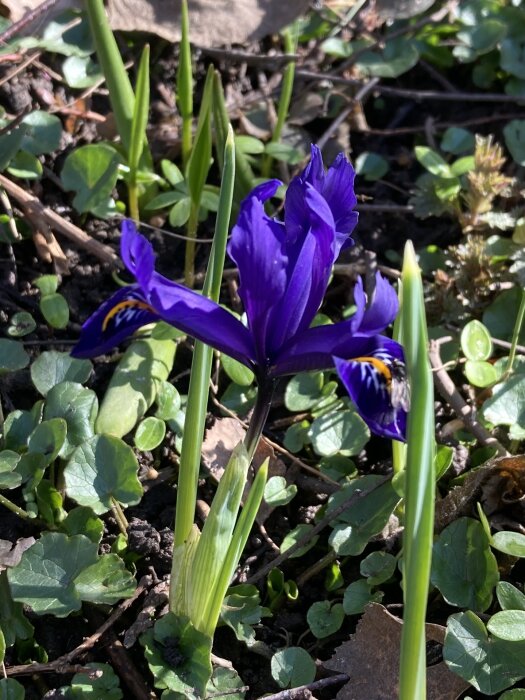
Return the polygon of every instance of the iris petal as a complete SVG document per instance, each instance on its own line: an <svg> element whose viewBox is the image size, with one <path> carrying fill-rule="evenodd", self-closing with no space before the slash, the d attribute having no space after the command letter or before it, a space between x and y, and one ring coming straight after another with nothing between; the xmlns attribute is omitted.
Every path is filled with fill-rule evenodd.
<svg viewBox="0 0 525 700"><path fill-rule="evenodd" d="M364 333L372 335L382 331L394 320L397 314L399 307L398 297L394 288L380 273L376 273L375 284L375 288L370 303L366 307L366 297L363 289L362 282L358 281L354 290L354 297L357 309L354 321L356 332Z"/></svg>
<svg viewBox="0 0 525 700"><path fill-rule="evenodd" d="M269 217L264 210L263 201L273 195L280 183L274 180L255 189L242 203L237 223L233 228L228 250L230 256L238 266L240 282L239 293L244 305L257 354L257 361L264 366L268 354L267 341L269 334L269 325L272 321L272 312L281 302L287 285L287 269L289 262L285 246L285 232L283 224Z"/></svg>
<svg viewBox="0 0 525 700"><path fill-rule="evenodd" d="M305 203L309 216L309 227L301 239L294 243L286 242L289 253L288 283L281 300L274 304L269 325L271 339L269 343L270 356L272 360L285 342L299 332L309 327L322 302L329 280L334 260L334 238L333 217L323 198L308 184L305 199Z"/></svg>
<svg viewBox="0 0 525 700"><path fill-rule="evenodd" d="M81 337L71 353L74 357L87 358L104 354L111 350L123 340L130 336L137 329L149 323L159 320L159 316L149 304L137 284L117 290L83 325Z"/></svg>
<svg viewBox="0 0 525 700"><path fill-rule="evenodd" d="M148 289L150 281L154 271L155 255L150 242L143 236L139 234L133 221L129 220L124 220L122 224L121 247L121 256L126 267L135 277L137 282L144 292Z"/></svg>
<svg viewBox="0 0 525 700"><path fill-rule="evenodd" d="M242 363L252 368L255 362L255 353L252 338L247 328L229 312L205 296L169 280L158 273L154 273L150 285L149 301L158 314L160 318L185 333L236 359Z"/></svg>
<svg viewBox="0 0 525 700"><path fill-rule="evenodd" d="M369 354L375 349L383 346L385 341L393 342L381 335L356 334L351 320L333 324L313 327L299 334L283 347L270 371L273 376L277 376L307 371L330 369L333 365L333 356L346 357L353 357ZM402 360L403 354L401 346L396 343L399 350L396 357Z"/></svg>
<svg viewBox="0 0 525 700"><path fill-rule="evenodd" d="M400 345L386 338L383 347L374 349L367 355L360 355L351 359L333 358L336 369L358 411L372 431L381 436L397 440L404 441L406 434L407 408L406 389L402 383L406 381L404 375L404 363L398 359Z"/></svg>
<svg viewBox="0 0 525 700"><path fill-rule="evenodd" d="M348 242L353 243L348 237L356 226L358 219L358 213L353 210L358 202L354 192L355 170L341 152L326 173L322 194L332 211L334 217L338 240L340 246Z"/></svg>

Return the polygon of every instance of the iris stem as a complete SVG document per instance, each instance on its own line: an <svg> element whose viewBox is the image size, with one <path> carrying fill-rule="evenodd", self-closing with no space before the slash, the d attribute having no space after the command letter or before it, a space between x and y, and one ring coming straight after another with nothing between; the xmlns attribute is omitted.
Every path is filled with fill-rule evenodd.
<svg viewBox="0 0 525 700"><path fill-rule="evenodd" d="M244 442L250 461L253 459L257 446L262 435L263 429L267 419L276 385L276 380L272 379L271 380L265 379L259 383L254 409L249 423Z"/></svg>

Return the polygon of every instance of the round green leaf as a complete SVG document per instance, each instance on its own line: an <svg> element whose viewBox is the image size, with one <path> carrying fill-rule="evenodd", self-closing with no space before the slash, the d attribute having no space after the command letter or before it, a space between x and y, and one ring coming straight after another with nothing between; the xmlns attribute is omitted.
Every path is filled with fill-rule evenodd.
<svg viewBox="0 0 525 700"><path fill-rule="evenodd" d="M441 178L450 179L453 175L447 162L437 153L427 146L416 146L415 151L415 155L418 161L432 174Z"/></svg>
<svg viewBox="0 0 525 700"><path fill-rule="evenodd" d="M81 534L70 538L64 534L45 532L38 541L24 552L18 565L8 570L8 578L13 599L28 605L38 614L51 614L61 618L81 608L81 601L75 589L74 580L83 569L95 563L97 559L97 545Z"/></svg>
<svg viewBox="0 0 525 700"><path fill-rule="evenodd" d="M33 284L38 288L41 293L42 297L54 294L57 290L59 281L57 275L51 274L43 275L34 280Z"/></svg>
<svg viewBox="0 0 525 700"><path fill-rule="evenodd" d="M138 465L132 449L117 437L105 435L93 437L75 449L64 470L67 495L80 504L91 507L96 514L102 514L111 509L113 499L127 506L138 503L142 495L142 487L137 477Z"/></svg>
<svg viewBox="0 0 525 700"><path fill-rule="evenodd" d="M165 436L166 428L165 422L157 417L149 416L139 423L134 436L134 443L139 450L146 451L153 450L161 444Z"/></svg>
<svg viewBox="0 0 525 700"><path fill-rule="evenodd" d="M525 611L525 594L508 582L500 581L496 588L496 594L500 605L503 610L520 610Z"/></svg>
<svg viewBox="0 0 525 700"><path fill-rule="evenodd" d="M309 684L314 680L316 673L315 663L309 654L303 649L299 647L289 647L275 653L271 660L271 673L273 678L281 688L301 686Z"/></svg>
<svg viewBox="0 0 525 700"><path fill-rule="evenodd" d="M264 491L264 499L267 504L274 507L286 505L293 499L297 492L297 487L293 484L287 485L285 477L275 476L270 478L266 484Z"/></svg>
<svg viewBox="0 0 525 700"><path fill-rule="evenodd" d="M225 354L221 353L220 359L222 367L230 379L238 385L243 386L248 386L252 384L254 380L254 374L250 369L241 363Z"/></svg>
<svg viewBox="0 0 525 700"><path fill-rule="evenodd" d="M387 160L378 154L364 151L359 155L355 162L355 170L357 174L363 176L366 181L375 181L380 179L389 171L389 165Z"/></svg>
<svg viewBox="0 0 525 700"><path fill-rule="evenodd" d="M493 389L491 397L484 402L483 409L483 415L486 420L495 425L521 426L525 425L525 375L521 374L517 374L510 377L506 382L496 385Z"/></svg>
<svg viewBox="0 0 525 700"><path fill-rule="evenodd" d="M525 558L525 535L517 532L509 531L501 531L494 534L491 544L494 548L511 556L522 558Z"/></svg>
<svg viewBox="0 0 525 700"><path fill-rule="evenodd" d="M19 150L11 160L7 171L12 175L20 179L35 180L40 178L43 172L43 168L41 163L36 156L24 150Z"/></svg>
<svg viewBox="0 0 525 700"><path fill-rule="evenodd" d="M471 684L482 693L492 696L510 686L525 676L525 642L509 642L489 635L482 621L472 611L449 616L443 651L444 661L452 671Z"/></svg>
<svg viewBox="0 0 525 700"><path fill-rule="evenodd" d="M416 43L405 38L401 39L389 39L381 53L374 51L367 51L360 55L357 65L361 71L372 76L388 78L396 78L409 70L416 65L419 59L419 52Z"/></svg>
<svg viewBox="0 0 525 700"><path fill-rule="evenodd" d="M366 577L368 585L378 585L390 579L396 570L397 562L396 558L387 552L377 551L371 553L360 562L360 572L362 576Z"/></svg>
<svg viewBox="0 0 525 700"><path fill-rule="evenodd" d="M24 686L14 679L10 678L2 678L0 681L0 697L3 700L24 700L25 696L25 690Z"/></svg>
<svg viewBox="0 0 525 700"><path fill-rule="evenodd" d="M519 610L506 610L495 614L490 619L487 624L488 631L500 639L511 641L525 641L525 611Z"/></svg>
<svg viewBox="0 0 525 700"><path fill-rule="evenodd" d="M466 324L462 331L460 339L463 352L468 360L477 361L483 361L489 359L492 353L492 342L490 334L488 330L482 323L477 320L473 320Z"/></svg>
<svg viewBox="0 0 525 700"><path fill-rule="evenodd" d="M104 523L100 518L96 517L91 508L84 506L77 506L70 511L65 519L61 522L60 527L67 535L72 536L79 534L85 535L93 542L99 544L102 538L104 527Z"/></svg>
<svg viewBox="0 0 525 700"><path fill-rule="evenodd" d="M63 63L62 69L65 80L70 87L80 89L90 87L94 85L103 77L100 69L98 65L94 63L90 56L81 57L79 56L70 56Z"/></svg>
<svg viewBox="0 0 525 700"><path fill-rule="evenodd" d="M29 364L29 357L22 344L16 341L5 339L0 339L0 375L4 373L22 369Z"/></svg>
<svg viewBox="0 0 525 700"><path fill-rule="evenodd" d="M94 425L98 409L98 402L96 394L92 391L75 382L63 381L50 389L47 395L44 411L44 419L48 420L55 417L64 418L67 424L67 435L59 454L62 457L67 458L75 447L90 439L94 434Z"/></svg>
<svg viewBox="0 0 525 700"><path fill-rule="evenodd" d="M507 289L499 294L493 302L485 310L483 314L483 322L487 327L492 337L502 340L511 340L515 322L521 300L521 289L516 286L511 289ZM520 338L519 342L523 344L525 341L525 324L523 324L520 334Z"/></svg>
<svg viewBox="0 0 525 700"><path fill-rule="evenodd" d="M481 388L488 387L498 382L501 376L501 374L495 366L488 362L484 361L479 361L467 360L464 367L464 372L470 384Z"/></svg>
<svg viewBox="0 0 525 700"><path fill-rule="evenodd" d="M475 146L475 136L471 131L457 127L450 127L444 132L440 147L443 151L457 155L471 151L473 151Z"/></svg>
<svg viewBox="0 0 525 700"><path fill-rule="evenodd" d="M92 211L100 207L106 206L117 180L120 157L112 146L101 144L93 144L76 148L66 159L61 175L62 184L66 190L72 190L76 192L72 205L81 213Z"/></svg>
<svg viewBox="0 0 525 700"><path fill-rule="evenodd" d="M501 42L500 49L500 66L504 70L518 78L525 79L525 41L521 38L506 38Z"/></svg>
<svg viewBox="0 0 525 700"><path fill-rule="evenodd" d="M444 529L434 545L432 562L431 581L440 591L449 604L481 611L487 610L492 600L492 592L499 579L499 573L496 559L490 549L488 538L481 523L471 518L462 517L456 520Z"/></svg>
<svg viewBox="0 0 525 700"><path fill-rule="evenodd" d="M348 499L352 493L356 493L356 500L332 523L334 529L329 538L329 542L337 554L342 556L351 555L356 556L362 553L370 539L383 530L400 499L390 482L381 483L383 478L373 475L369 475L353 479L350 483L346 484L329 498L328 508L335 509L344 500Z"/></svg>
<svg viewBox="0 0 525 700"><path fill-rule="evenodd" d="M321 639L329 636L339 630L344 620L345 614L342 604L338 603L332 604L328 601L321 601L313 604L309 609L307 613L307 621L312 633L316 638Z"/></svg>
<svg viewBox="0 0 525 700"><path fill-rule="evenodd" d="M25 135L22 141L22 148L34 156L51 153L59 147L62 133L62 124L60 119L56 115L43 111L38 110L28 114L23 118L22 122L26 127Z"/></svg>
<svg viewBox="0 0 525 700"><path fill-rule="evenodd" d="M525 700L525 689L515 688L517 689L512 689L507 691L500 695L498 700Z"/></svg>
<svg viewBox="0 0 525 700"><path fill-rule="evenodd" d="M506 145L515 162L522 166L525 165L525 120L512 120L507 123L503 129L504 136Z"/></svg>
<svg viewBox="0 0 525 700"><path fill-rule="evenodd" d="M10 325L7 332L12 337L23 337L33 332L36 327L36 323L32 315L27 312L23 311L14 314L10 320Z"/></svg>
<svg viewBox="0 0 525 700"><path fill-rule="evenodd" d="M345 591L343 601L343 606L345 614L350 615L354 615L363 613L366 606L371 602L380 602L384 594L379 591L372 593L370 584L364 579L359 579L348 586Z"/></svg>
<svg viewBox="0 0 525 700"><path fill-rule="evenodd" d="M286 449L293 453L296 453L302 450L304 446L310 442L310 439L308 435L311 423L306 419L298 423L293 424L287 428L284 438L284 445Z"/></svg>
<svg viewBox="0 0 525 700"><path fill-rule="evenodd" d="M321 456L330 456L339 453L348 456L358 455L371 436L369 430L363 419L354 411L344 410L324 414L314 420L310 428L309 435L314 451Z"/></svg>
<svg viewBox="0 0 525 700"><path fill-rule="evenodd" d="M67 422L62 418L52 418L41 423L34 429L29 438L28 443L29 452L44 455L46 466L56 459L65 441L67 432Z"/></svg>
<svg viewBox="0 0 525 700"><path fill-rule="evenodd" d="M83 569L76 577L74 582L77 593L82 600L87 602L112 605L121 599L132 595L136 587L136 583L132 574L125 567L124 561L116 554L108 554L100 557L90 566Z"/></svg>
<svg viewBox="0 0 525 700"><path fill-rule="evenodd" d="M22 475L14 471L16 468L20 460L20 455L16 452L9 450L2 450L0 453L0 489L10 489L18 487L22 481Z"/></svg>
<svg viewBox="0 0 525 700"><path fill-rule="evenodd" d="M65 298L60 293L56 293L51 295L45 296L40 300L40 309L47 323L54 328L59 329L64 329L67 325L69 321L69 307Z"/></svg>
<svg viewBox="0 0 525 700"><path fill-rule="evenodd" d="M179 393L175 386L169 382L165 381L159 381L158 384L157 395L155 400L157 407L155 414L156 417L163 420L170 420L176 417L181 407L181 398Z"/></svg>
<svg viewBox="0 0 525 700"><path fill-rule="evenodd" d="M290 379L286 387L284 400L286 408L290 411L305 411L316 405L322 397L321 391L324 383L324 376L322 372L305 372L296 375Z"/></svg>
<svg viewBox="0 0 525 700"><path fill-rule="evenodd" d="M75 674L71 681L72 697L82 700L120 700L124 697L120 687L119 677L115 673L109 664L101 663L87 663L86 667L96 672L92 676L85 672Z"/></svg>
<svg viewBox="0 0 525 700"><path fill-rule="evenodd" d="M87 380L92 370L92 364L89 360L73 358L69 353L65 353L54 351L45 351L32 363L30 371L33 383L39 392L44 396L55 386L63 381L69 381L81 384Z"/></svg>

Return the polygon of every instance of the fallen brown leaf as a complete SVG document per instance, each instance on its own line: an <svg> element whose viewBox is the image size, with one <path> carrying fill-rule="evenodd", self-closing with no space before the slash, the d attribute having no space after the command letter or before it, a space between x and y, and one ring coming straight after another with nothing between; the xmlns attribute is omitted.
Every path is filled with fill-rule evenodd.
<svg viewBox="0 0 525 700"><path fill-rule="evenodd" d="M367 606L350 640L340 645L332 658L323 664L327 669L347 674L351 678L337 695L337 700L391 700L398 697L399 675L399 654L401 639L402 621L388 612L384 606L373 603ZM451 672L443 661L427 668L427 700L455 700L470 685ZM443 645L446 628L438 625L426 624L426 642L433 641Z"/></svg>
<svg viewBox="0 0 525 700"><path fill-rule="evenodd" d="M202 460L204 465L209 471L213 478L218 482L222 475L234 448L244 438L245 430L238 419L225 417L216 419L212 426L206 433L202 450ZM276 456L272 447L265 442L263 437L258 446L248 476L248 481L243 500L246 496L253 479L253 474L267 458L269 459L268 478L275 476L286 476L286 465ZM263 501L257 516L257 522L263 524L273 509Z"/></svg>

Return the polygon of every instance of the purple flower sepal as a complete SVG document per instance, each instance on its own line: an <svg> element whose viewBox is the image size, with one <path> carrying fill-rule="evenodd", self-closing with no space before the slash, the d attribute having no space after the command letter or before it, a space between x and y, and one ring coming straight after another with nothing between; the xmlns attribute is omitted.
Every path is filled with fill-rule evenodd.
<svg viewBox="0 0 525 700"><path fill-rule="evenodd" d="M406 420L406 403L395 401L404 365L401 345L379 334L394 320L398 307L397 295L391 285L378 273L374 295L368 303L360 279L354 290L356 312L351 319L333 325L310 327L326 292L333 265L342 247L354 244L350 235L357 222L356 200L353 188L354 170L341 153L325 173L319 148L312 146L312 158L306 170L290 183L286 197L284 221L269 217L264 211L264 203L275 194L281 182L272 180L256 187L241 204L238 220L233 228L228 250L239 271L239 294L243 302L247 319L247 327L219 305L194 291L169 280L155 271L152 245L140 234L130 220L122 224L121 257L137 283L118 291L83 324L81 338L71 353L77 357L90 357L105 353L142 325L161 319L253 369L260 383L302 371L336 368L359 412L374 432L395 439L404 440Z"/></svg>

